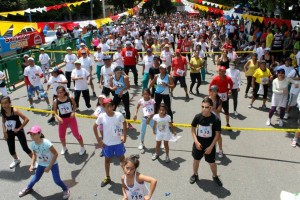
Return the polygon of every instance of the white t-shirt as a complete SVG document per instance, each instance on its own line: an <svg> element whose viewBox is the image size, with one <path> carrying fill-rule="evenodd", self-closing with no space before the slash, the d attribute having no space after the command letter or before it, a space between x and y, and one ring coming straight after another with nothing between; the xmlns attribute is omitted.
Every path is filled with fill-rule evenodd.
<svg viewBox="0 0 300 200"><path fill-rule="evenodd" d="M291 94L299 94L300 90L300 87L296 88L294 82L291 86L290 91ZM293 70L291 70L287 76L288 78L292 78L297 77L297 74L295 69ZM298 87L300 84L300 80L298 81L297 81L298 83Z"/></svg>
<svg viewBox="0 0 300 200"><path fill-rule="evenodd" d="M145 116L149 116L153 114L154 114L154 108L155 100L153 99L151 99L147 101L143 100L145 99L143 98L138 101L138 106L139 104L142 108L144 118Z"/></svg>
<svg viewBox="0 0 300 200"><path fill-rule="evenodd" d="M102 43L100 44L101 48L101 51L104 52L108 52L110 48L105 42L104 44Z"/></svg>
<svg viewBox="0 0 300 200"><path fill-rule="evenodd" d="M77 78L82 77L84 78L80 80L75 80L75 85L74 89L77 90L87 90L88 88L87 80L89 75L91 74L85 69L83 68L79 69L78 71L78 69L74 69L71 74L71 77Z"/></svg>
<svg viewBox="0 0 300 200"><path fill-rule="evenodd" d="M65 76L63 74L59 74L57 77L51 76L50 77L47 83L47 85L51 85L53 90L53 95L57 95L57 94L56 90L59 85L60 87L60 85L65 87L66 91L68 91L67 88L67 84L62 84L58 82L66 81L67 80Z"/></svg>
<svg viewBox="0 0 300 200"><path fill-rule="evenodd" d="M154 63L153 58L155 56L151 55L152 56L145 55L143 59L143 62L142 62L145 67L144 73L149 73L149 69L153 66Z"/></svg>
<svg viewBox="0 0 300 200"><path fill-rule="evenodd" d="M262 47L260 47L256 49L257 57L258 60L260 60L264 54L264 50L265 51Z"/></svg>
<svg viewBox="0 0 300 200"><path fill-rule="evenodd" d="M135 39L134 42L135 43L135 47L137 50L141 50L142 48L143 41L140 39Z"/></svg>
<svg viewBox="0 0 300 200"><path fill-rule="evenodd" d="M104 87L110 88L108 87L110 87L109 80L110 82L110 78L113 74L113 71L111 67L105 67L104 65L101 69L101 76L103 76L103 83Z"/></svg>
<svg viewBox="0 0 300 200"><path fill-rule="evenodd" d="M67 72L71 72L75 67L74 62L78 59L76 55L74 54L67 54L66 56L65 54L64 62L66 63L66 67L65 71Z"/></svg>
<svg viewBox="0 0 300 200"><path fill-rule="evenodd" d="M124 65L123 60L121 54L122 53L116 52L113 56L113 60L117 60L113 62L115 62L117 66L121 66L123 69Z"/></svg>
<svg viewBox="0 0 300 200"><path fill-rule="evenodd" d="M237 26L230 25L229 27L229 31L230 33L234 33L237 28L235 27Z"/></svg>
<svg viewBox="0 0 300 200"><path fill-rule="evenodd" d="M50 60L50 58L48 54L44 53L39 55L39 60L41 64L48 64Z"/></svg>
<svg viewBox="0 0 300 200"><path fill-rule="evenodd" d="M171 66L172 62L172 52L168 51L168 52L164 50L161 52L161 56L160 57L167 66Z"/></svg>
<svg viewBox="0 0 300 200"><path fill-rule="evenodd" d="M29 81L34 87L42 85L41 84L40 79L40 75L44 74L43 73L40 67L36 65L32 67L31 66L27 66L24 70L24 74L23 75L28 77Z"/></svg>
<svg viewBox="0 0 300 200"><path fill-rule="evenodd" d="M43 142L40 144L36 144L35 142L31 142L30 147L30 149L36 153L37 155L37 161L39 165L46 167L50 164L52 160L54 155L53 154L50 149L53 145L48 139L43 138ZM58 163L57 162L56 160L54 164Z"/></svg>
<svg viewBox="0 0 300 200"><path fill-rule="evenodd" d="M226 75L230 77L232 79L233 83L233 89L237 89L240 88L241 84L241 80L240 71L237 69L233 69L233 70L229 68L227 69L226 70Z"/></svg>
<svg viewBox="0 0 300 200"><path fill-rule="evenodd" d="M169 124L171 121L171 117L168 115L167 114L164 118L160 118L159 114L156 114L153 116L153 120L157 122L156 129L156 133L159 134L168 134L170 133Z"/></svg>
<svg viewBox="0 0 300 200"><path fill-rule="evenodd" d="M98 53L100 52L95 52L94 54L94 58L96 58L101 61L94 62L97 64L95 65L102 66L104 65L103 58L104 56L102 52Z"/></svg>
<svg viewBox="0 0 300 200"><path fill-rule="evenodd" d="M121 137L123 134L123 123L125 120L124 116L119 112L114 112L114 116L111 117L109 116L105 113L101 113L98 117L95 123L99 126L101 123L103 126L103 143L108 146L113 145L122 144Z"/></svg>
<svg viewBox="0 0 300 200"><path fill-rule="evenodd" d="M81 68L83 68L87 70L89 73L91 71L92 67L92 60L88 57L85 58L81 57L80 56L79 60L81 63Z"/></svg>

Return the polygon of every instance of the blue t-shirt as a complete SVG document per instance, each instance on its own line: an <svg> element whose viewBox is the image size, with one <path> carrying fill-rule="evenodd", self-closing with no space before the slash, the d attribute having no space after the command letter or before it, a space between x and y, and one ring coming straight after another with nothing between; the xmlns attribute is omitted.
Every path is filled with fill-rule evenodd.
<svg viewBox="0 0 300 200"><path fill-rule="evenodd" d="M37 156L37 161L39 166L40 165L46 167L50 164L54 155L53 154L50 150L51 146L53 146L53 144L47 139L43 138L43 142L41 144L37 144L34 142L33 141L30 145L31 150L35 152ZM55 164L58 162L56 161L54 164Z"/></svg>

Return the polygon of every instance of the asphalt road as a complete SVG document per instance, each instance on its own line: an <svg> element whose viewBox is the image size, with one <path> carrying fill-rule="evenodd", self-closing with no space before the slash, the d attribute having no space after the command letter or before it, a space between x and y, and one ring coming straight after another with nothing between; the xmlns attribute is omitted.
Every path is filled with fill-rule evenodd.
<svg viewBox="0 0 300 200"><path fill-rule="evenodd" d="M182 137L178 142L170 144L170 153L171 163L165 164L164 160L165 156L162 150L158 161L152 161L151 156L154 151L155 138L151 131L148 127L145 141L146 149L145 153L140 155L141 166L138 170L142 173L157 178L158 182L153 198L157 200L168 199L176 200L215 199L228 199L241 200L255 199L259 200L272 199L279 199L280 191L285 190L291 192L299 192L300 181L298 178L300 173L298 169L300 162L299 147L293 148L289 145L293 134L285 132L241 131L222 131L225 158L217 159L218 171L224 187L219 187L213 182L209 166L205 161L201 161L199 172L200 181L193 185L189 184L189 179L192 174L192 160L191 151L193 143L190 128L180 128L176 130ZM67 134L67 146L69 150L65 156L59 155L58 160L62 179L71 187L71 199L92 200L92 199L115 200L122 199L121 180L122 170L117 159L111 163L111 175L112 183L103 188L99 186L105 175L104 168L104 158L99 157L100 150L95 148L95 140L92 128L94 120L78 118L79 129L83 137L87 153L83 156L78 155L80 147L72 134ZM0 144L1 157L0 170L0 199L18 199L18 192L28 184L32 174L28 171L30 160L17 142L17 152L22 162L19 167L11 170L9 166L12 160L5 141L1 139ZM262 104L261 100L255 102L252 109L247 108L250 102L250 98L244 98L245 82L246 80L242 72L243 83L239 97L239 103L238 108L239 116L230 115L230 125L237 127L249 127L266 128L265 123L269 112L259 108ZM199 112L202 99L207 93L208 84L204 83L200 88L201 96L190 95L190 100L186 102L183 89L178 86L175 90L172 105L175 123L181 123L190 124L194 116ZM51 174L44 174L41 180L36 184L32 193L22 198L26 200L37 199L62 199L62 193L59 187L54 184ZM28 130L30 126L38 124L42 126L45 136L53 142L56 149L60 152L61 146L58 136L58 126L54 124L47 124L49 116L45 114L26 111L21 111L31 119L25 130ZM126 144L126 155L140 153L138 149L140 125L133 123L134 129L128 131L128 138ZM29 107L24 86L11 93L13 105ZM131 104L131 110L132 116L137 102L141 96L141 88L134 87L130 90ZM291 120L285 121L285 127L296 127L297 110L293 109ZM211 80L215 73L215 68L209 60L209 71L212 75L207 75L207 81ZM35 108L46 109L46 103L35 100ZM275 124L279 115L275 115L272 120L274 127L279 127ZM92 98L92 107L96 108L96 98ZM141 65L138 65L139 72L141 81ZM81 111L85 114L92 114L91 111ZM233 113L231 100L230 105L230 113ZM222 114L222 121L224 126L225 118ZM187 83L190 84L190 79L187 75ZM100 94L98 87L95 93ZM131 80L133 85L132 74L130 74ZM83 102L80 109L84 109ZM266 104L270 107L270 101Z"/></svg>

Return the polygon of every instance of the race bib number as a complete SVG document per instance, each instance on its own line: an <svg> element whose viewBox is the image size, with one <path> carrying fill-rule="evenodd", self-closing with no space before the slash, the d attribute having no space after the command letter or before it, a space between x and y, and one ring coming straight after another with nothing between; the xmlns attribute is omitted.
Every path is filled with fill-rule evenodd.
<svg viewBox="0 0 300 200"><path fill-rule="evenodd" d="M219 96L222 101L227 101L227 93L218 93Z"/></svg>
<svg viewBox="0 0 300 200"><path fill-rule="evenodd" d="M212 137L212 129L211 125L209 126L203 126L199 125L198 130L198 136L200 137L207 138Z"/></svg>
<svg viewBox="0 0 300 200"><path fill-rule="evenodd" d="M72 112L72 107L70 102L65 102L67 103L58 104L58 106L60 114L65 115L63 114L68 114Z"/></svg>
<svg viewBox="0 0 300 200"><path fill-rule="evenodd" d="M113 131L113 136L116 137L121 137L123 135L122 131L122 127L118 125L112 127Z"/></svg>
<svg viewBox="0 0 300 200"><path fill-rule="evenodd" d="M9 130L13 131L15 129L16 125L16 121L14 120L7 120L5 123L6 129Z"/></svg>
<svg viewBox="0 0 300 200"><path fill-rule="evenodd" d="M128 57L132 57L133 56L133 52L131 51L126 51L125 56Z"/></svg>
<svg viewBox="0 0 300 200"><path fill-rule="evenodd" d="M151 103L150 105L148 105L144 107L143 108L143 115L145 116L149 116L153 114L154 114L154 107Z"/></svg>
<svg viewBox="0 0 300 200"><path fill-rule="evenodd" d="M130 191L131 195L130 193L130 200L143 200L144 199L144 195L143 194L140 190L141 189L138 189L134 191Z"/></svg>
<svg viewBox="0 0 300 200"><path fill-rule="evenodd" d="M108 78L104 78L104 85L107 86L109 85L109 79Z"/></svg>
<svg viewBox="0 0 300 200"><path fill-rule="evenodd" d="M183 76L185 71L180 69L177 69L176 73L181 76Z"/></svg>
<svg viewBox="0 0 300 200"><path fill-rule="evenodd" d="M269 78L267 77L263 77L265 78L261 78L261 84L265 85L269 83Z"/></svg>

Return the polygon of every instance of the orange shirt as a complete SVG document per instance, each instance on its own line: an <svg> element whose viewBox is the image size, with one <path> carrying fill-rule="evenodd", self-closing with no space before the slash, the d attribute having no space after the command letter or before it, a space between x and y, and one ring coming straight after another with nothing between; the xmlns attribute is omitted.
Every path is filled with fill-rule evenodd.
<svg viewBox="0 0 300 200"><path fill-rule="evenodd" d="M80 48L77 52L77 56L78 58L82 57L82 55L81 51L84 50ZM85 51L86 51L88 58L90 56L90 52L88 48L86 46Z"/></svg>
<svg viewBox="0 0 300 200"><path fill-rule="evenodd" d="M172 59L172 60L173 76L178 77L183 76L183 72L185 72L185 65L187 65L187 61L185 57L184 56L180 56L179 59L176 55L176 57Z"/></svg>

